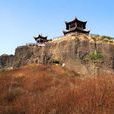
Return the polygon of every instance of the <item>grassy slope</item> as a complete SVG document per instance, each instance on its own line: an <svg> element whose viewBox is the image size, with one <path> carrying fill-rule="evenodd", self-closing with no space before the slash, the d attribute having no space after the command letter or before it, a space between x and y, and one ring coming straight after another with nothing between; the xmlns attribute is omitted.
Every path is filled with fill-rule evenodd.
<svg viewBox="0 0 114 114"><path fill-rule="evenodd" d="M67 69L60 67L62 66L50 65L31 65L17 69L9 71L5 71L0 73L0 114L114 114L114 76L109 76L89 77L81 77L77 74L72 71L68 71Z"/></svg>

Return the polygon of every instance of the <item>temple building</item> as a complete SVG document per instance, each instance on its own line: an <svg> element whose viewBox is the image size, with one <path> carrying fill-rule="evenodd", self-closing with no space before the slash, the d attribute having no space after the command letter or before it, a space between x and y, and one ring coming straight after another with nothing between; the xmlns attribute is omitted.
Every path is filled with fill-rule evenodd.
<svg viewBox="0 0 114 114"><path fill-rule="evenodd" d="M66 26L66 30L64 31L63 32L64 35L71 33L75 33L73 32L80 33L89 34L89 32L91 32L86 30L86 25L87 21L83 22L84 21L78 20L76 17L75 19L69 22L65 22Z"/></svg>
<svg viewBox="0 0 114 114"><path fill-rule="evenodd" d="M37 35L39 36L35 36L33 37L37 43L38 44L45 44L48 40L47 41L47 36L45 37L41 35Z"/></svg>

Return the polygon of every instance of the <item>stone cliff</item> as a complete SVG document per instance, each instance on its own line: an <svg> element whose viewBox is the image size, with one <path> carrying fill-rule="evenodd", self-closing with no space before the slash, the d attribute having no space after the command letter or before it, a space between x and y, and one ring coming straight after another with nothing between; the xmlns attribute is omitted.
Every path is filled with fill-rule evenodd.
<svg viewBox="0 0 114 114"><path fill-rule="evenodd" d="M114 40L109 37L101 36L96 36L92 35L88 36L89 35L82 35L71 34L64 36L53 40L48 42L44 47L40 47L34 44L35 45L29 45L17 47L15 51L15 55L9 55L11 56L5 55L0 56L0 67L1 69L6 68L14 68L19 67L23 65L34 63L41 64L58 64L63 65L63 66L82 74L89 74L104 73L108 72L113 73L114 67Z"/></svg>

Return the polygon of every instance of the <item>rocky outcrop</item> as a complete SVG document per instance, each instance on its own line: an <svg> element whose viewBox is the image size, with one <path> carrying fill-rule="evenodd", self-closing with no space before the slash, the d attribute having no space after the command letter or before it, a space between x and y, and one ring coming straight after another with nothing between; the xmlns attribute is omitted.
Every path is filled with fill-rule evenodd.
<svg viewBox="0 0 114 114"><path fill-rule="evenodd" d="M79 73L86 74L90 74L110 72L113 73L114 67L114 42L112 39L106 38L99 36L91 36L83 35L72 34L58 38L48 42L45 46L40 47L34 44L35 45L29 45L17 47L14 56L1 56L0 58L0 62L1 68L8 67L18 67L24 65L33 63L48 64L59 64L64 66Z"/></svg>
<svg viewBox="0 0 114 114"><path fill-rule="evenodd" d="M11 55L4 54L0 56L0 69L12 67L13 65L14 56L12 55Z"/></svg>

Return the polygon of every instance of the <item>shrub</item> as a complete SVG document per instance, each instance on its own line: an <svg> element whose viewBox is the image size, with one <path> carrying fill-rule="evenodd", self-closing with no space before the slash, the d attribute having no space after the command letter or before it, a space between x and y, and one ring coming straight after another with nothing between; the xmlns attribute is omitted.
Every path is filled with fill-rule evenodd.
<svg viewBox="0 0 114 114"><path fill-rule="evenodd" d="M5 95L5 99L9 102L10 102L14 101L17 97L23 93L23 90L19 87L15 88L14 88L7 92L6 97Z"/></svg>
<svg viewBox="0 0 114 114"><path fill-rule="evenodd" d="M93 51L89 53L89 58L94 62L99 62L99 60L103 58L102 54L96 50Z"/></svg>
<svg viewBox="0 0 114 114"><path fill-rule="evenodd" d="M114 39L113 37L107 36L102 36L103 39L110 39L108 40Z"/></svg>

